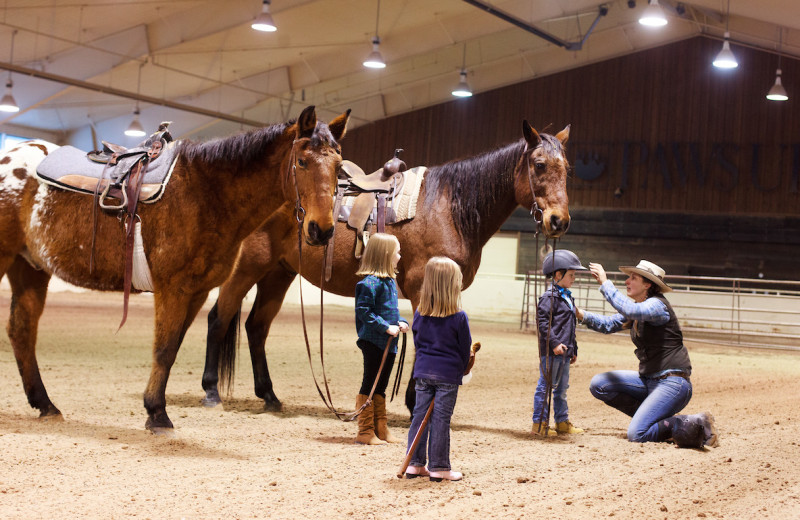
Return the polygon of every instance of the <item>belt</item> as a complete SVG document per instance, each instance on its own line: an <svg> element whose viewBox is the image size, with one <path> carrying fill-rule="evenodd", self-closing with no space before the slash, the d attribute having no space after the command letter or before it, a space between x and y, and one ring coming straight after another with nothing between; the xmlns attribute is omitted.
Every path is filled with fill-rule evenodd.
<svg viewBox="0 0 800 520"><path fill-rule="evenodd" d="M656 380L660 380L664 379L668 377L681 377L687 380L688 381L690 381L690 378L688 374L684 372L669 372L671 373L664 374L660 376L650 378Z"/></svg>

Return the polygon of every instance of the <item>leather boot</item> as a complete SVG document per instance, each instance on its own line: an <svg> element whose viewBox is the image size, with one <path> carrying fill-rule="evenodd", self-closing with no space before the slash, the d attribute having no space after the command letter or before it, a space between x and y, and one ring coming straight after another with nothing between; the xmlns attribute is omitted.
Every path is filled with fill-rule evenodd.
<svg viewBox="0 0 800 520"><path fill-rule="evenodd" d="M386 442L381 440L375 435L374 420L374 403L371 404L365 408L358 417L358 434L354 442L358 444L377 445L386 444ZM363 394L357 394L356 410L360 409L363 404L367 401L368 396Z"/></svg>
<svg viewBox="0 0 800 520"><path fill-rule="evenodd" d="M555 429L549 427L548 423L544 422L537 423L533 422L532 429L531 433L535 436L542 436L553 437L558 435Z"/></svg>
<svg viewBox="0 0 800 520"><path fill-rule="evenodd" d="M681 415L675 416L690 423L697 424L702 430L702 446L715 447L719 446L718 436L713 417L710 413L706 412L689 415Z"/></svg>
<svg viewBox="0 0 800 520"><path fill-rule="evenodd" d="M387 426L387 417L385 403L385 397L377 394L375 394L373 403L374 407L374 412L375 432L378 438L389 443L398 443L402 442L400 439L392 435Z"/></svg>
<svg viewBox="0 0 800 520"><path fill-rule="evenodd" d="M575 427L569 420L565 421L556 423L556 432L559 434L577 434L584 433L584 429Z"/></svg>

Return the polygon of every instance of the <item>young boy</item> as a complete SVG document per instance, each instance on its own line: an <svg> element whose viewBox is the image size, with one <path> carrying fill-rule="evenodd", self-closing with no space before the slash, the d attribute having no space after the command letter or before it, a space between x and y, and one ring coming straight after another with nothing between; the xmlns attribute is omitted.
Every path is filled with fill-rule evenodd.
<svg viewBox="0 0 800 520"><path fill-rule="evenodd" d="M554 436L558 434L574 434L583 433L582 429L574 427L569 421L566 394L569 384L569 367L577 358L577 346L575 334L576 324L576 316L574 300L569 289L575 281L576 270L587 270L572 251L561 249L547 255L544 260L542 269L545 276L553 279L552 284L539 299L537 310L540 368L540 375L534 397L532 434L536 436ZM547 400L548 387L547 382L548 373L552 384L555 430L550 429L549 422L550 409Z"/></svg>

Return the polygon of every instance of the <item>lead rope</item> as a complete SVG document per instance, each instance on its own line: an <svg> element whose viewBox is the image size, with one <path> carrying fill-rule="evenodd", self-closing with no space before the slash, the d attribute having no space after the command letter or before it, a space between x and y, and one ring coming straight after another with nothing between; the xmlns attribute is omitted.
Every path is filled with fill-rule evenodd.
<svg viewBox="0 0 800 520"><path fill-rule="evenodd" d="M388 338L376 377L366 401L359 409L352 412L341 412L334 407L325 371L323 335L324 327L323 320L324 316L323 297L324 291L323 286L326 268L325 263L327 259L323 256L323 262L320 286L320 358L326 392L323 394L314 371L310 345L305 317L302 287L302 228L306 212L301 203L296 176L296 169L294 163L294 142L290 158L290 171L292 176L296 194L295 216L298 223L298 269L302 324L308 359L313 379L317 390L326 407L339 419L346 422L354 421L366 407L372 404L372 398L376 388L391 346L392 336ZM404 357L406 342L405 332L403 342L403 352L400 357Z"/></svg>
<svg viewBox="0 0 800 520"><path fill-rule="evenodd" d="M551 303L548 327L548 332L545 345L545 364L544 371L546 379L546 396L542 403L540 410L540 417L544 417L544 412L548 411L545 420L544 434L545 438L549 432L549 414L551 406L552 396L552 367L548 350L549 347L554 307ZM529 150L527 142L523 151L523 160L526 161L530 191L532 196L532 204L530 212L531 216L536 224L535 236L536 240L535 271L539 272L539 232L543 222L543 211L539 207L536 199L532 173L530 167L530 161L525 157ZM537 349L538 363L540 374L542 370L541 361L541 356L538 352L538 337L539 283L538 280L534 283L534 296L536 303ZM555 261L556 239L553 239L553 259ZM545 251L547 246L547 240L545 237ZM551 292L555 288L551 287Z"/></svg>

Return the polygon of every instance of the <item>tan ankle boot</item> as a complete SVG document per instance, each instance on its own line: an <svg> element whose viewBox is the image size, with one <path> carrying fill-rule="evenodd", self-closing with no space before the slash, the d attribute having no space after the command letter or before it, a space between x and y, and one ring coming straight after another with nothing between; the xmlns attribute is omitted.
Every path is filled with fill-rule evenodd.
<svg viewBox="0 0 800 520"><path fill-rule="evenodd" d="M547 423L543 422L539 423L533 423L532 428L532 434L535 436L557 436L556 432L553 428L549 427Z"/></svg>
<svg viewBox="0 0 800 520"><path fill-rule="evenodd" d="M375 435L374 418L374 401L362 411L358 418L358 434L354 442L358 444L377 445L386 444L386 442L380 439ZM367 401L368 396L363 394L358 394L356 404L356 410L360 409L363 404Z"/></svg>
<svg viewBox="0 0 800 520"><path fill-rule="evenodd" d="M378 438L389 443L400 443L402 440L392 435L387 426L387 419L385 403L385 397L377 394L374 397L374 413L375 431Z"/></svg>
<svg viewBox="0 0 800 520"><path fill-rule="evenodd" d="M559 434L577 434L584 433L583 429L575 427L569 420L562 422L558 422L556 425L556 432Z"/></svg>

